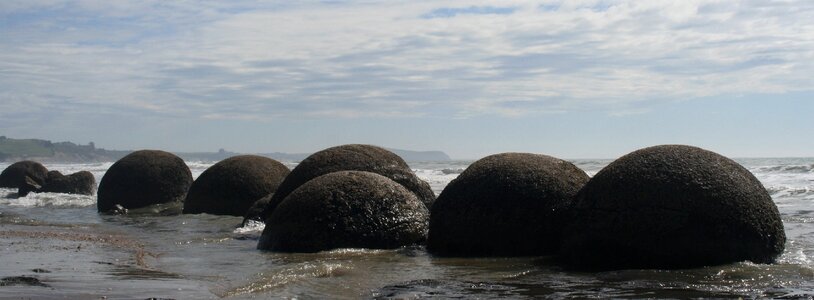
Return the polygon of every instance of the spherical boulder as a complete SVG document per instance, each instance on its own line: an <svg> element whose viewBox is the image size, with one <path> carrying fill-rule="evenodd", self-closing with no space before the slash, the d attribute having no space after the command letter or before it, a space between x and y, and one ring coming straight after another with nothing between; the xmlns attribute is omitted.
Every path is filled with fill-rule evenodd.
<svg viewBox="0 0 814 300"><path fill-rule="evenodd" d="M267 223L258 245L259 249L287 252L315 252L339 248L363 248L390 249L425 241L427 230L428 212L425 206L415 195L399 184L388 178L374 173L355 171L341 171L320 176L302 185L289 195L277 208Z"/></svg>
<svg viewBox="0 0 814 300"><path fill-rule="evenodd" d="M94 195L97 187L95 178L92 173L86 171L82 171L67 175L63 175L55 170L48 173L48 180L44 186L38 192L64 193L71 194L90 195Z"/></svg>
<svg viewBox="0 0 814 300"><path fill-rule="evenodd" d="M569 162L545 155L525 153L503 153L485 157L475 162L446 186L431 209L427 250L435 255L446 256L521 256L554 254L560 245L562 227L567 223L573 198L589 178L586 173Z"/></svg>
<svg viewBox="0 0 814 300"><path fill-rule="evenodd" d="M747 260L757 263L770 263L784 251L785 235L778 209L761 183L747 170L734 161L720 155L700 148L681 145L661 145L638 150L619 158L603 169L588 182L576 199L575 218L567 230L561 251L562 260L571 267L595 269L644 268L686 268L722 264Z"/></svg>
<svg viewBox="0 0 814 300"><path fill-rule="evenodd" d="M118 205L125 209L139 208L155 204L183 201L192 182L191 171L182 159L173 154L158 150L140 150L123 157L112 165L103 176L99 185L97 199L97 207L99 212L106 212L113 211Z"/></svg>
<svg viewBox="0 0 814 300"><path fill-rule="evenodd" d="M301 185L315 178L332 172L349 170L373 172L389 178L400 184L416 195L428 208L432 206L435 196L428 183L418 178L402 158L390 151L380 147L370 145L348 144L325 149L311 155L297 165L280 185L262 214L261 219L266 220L270 217L274 210L287 196Z"/></svg>
<svg viewBox="0 0 814 300"><path fill-rule="evenodd" d="M257 200L275 191L285 177L290 171L285 165L273 159L261 156L251 155L241 155L228 158L213 165L204 171L192 184L184 202L183 212L189 214L206 213L220 215L226 215L243 216L253 204Z"/></svg>
<svg viewBox="0 0 814 300"><path fill-rule="evenodd" d="M39 185L43 185L46 182L48 171L43 165L38 162L26 160L13 163L0 173L0 187L7 188L19 188L26 185L26 175L35 183Z"/></svg>

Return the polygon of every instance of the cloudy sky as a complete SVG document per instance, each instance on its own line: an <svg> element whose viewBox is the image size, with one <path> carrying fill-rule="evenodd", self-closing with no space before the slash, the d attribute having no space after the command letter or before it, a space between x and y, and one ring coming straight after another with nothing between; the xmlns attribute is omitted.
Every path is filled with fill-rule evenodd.
<svg viewBox="0 0 814 300"><path fill-rule="evenodd" d="M162 149L172 151L216 151L220 148L240 152L310 152L338 144L365 143L412 150L443 150L455 158L474 158L505 151L537 152L567 158L613 158L644 146L668 143L692 144L731 156L814 156L814 1L693 1L107 1L11 1L0 1L0 135L94 144L107 149Z"/></svg>

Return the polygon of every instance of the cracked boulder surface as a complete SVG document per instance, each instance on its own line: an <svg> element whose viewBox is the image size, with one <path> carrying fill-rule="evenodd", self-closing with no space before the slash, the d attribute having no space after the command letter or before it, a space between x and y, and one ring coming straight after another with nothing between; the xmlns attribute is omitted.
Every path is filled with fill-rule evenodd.
<svg viewBox="0 0 814 300"><path fill-rule="evenodd" d="M563 262L572 267L583 269L670 268L688 268L723 264L748 260L757 263L771 263L783 252L785 241L784 228L777 208L766 190L753 174L734 161L718 154L696 147L680 145L662 145L637 150L614 161L594 176L585 186L576 198L575 216L566 232L560 254Z"/></svg>
<svg viewBox="0 0 814 300"><path fill-rule="evenodd" d="M191 171L181 158L171 153L158 150L140 150L127 155L116 162L108 169L100 182L97 194L97 207L99 212L109 212L114 210L117 204L126 209L139 208L155 204L183 201L192 182Z"/></svg>
<svg viewBox="0 0 814 300"><path fill-rule="evenodd" d="M569 162L549 156L529 153L503 153L485 157L475 162L449 184L439 196L431 210L429 233L427 247L429 252L442 256L521 256L554 254L559 248L563 226L568 220L572 199L589 179L586 173Z"/></svg>
<svg viewBox="0 0 814 300"><path fill-rule="evenodd" d="M258 249L286 252L315 252L339 248L356 248L391 249L422 242L426 239L428 216L428 211L422 202L412 193L401 185L386 177L371 172L355 171L341 171L327 174L309 181L292 192L277 208L266 224L258 245Z"/></svg>
<svg viewBox="0 0 814 300"><path fill-rule="evenodd" d="M225 159L206 169L192 184L184 202L183 213L191 214L204 213L224 215L244 216L253 204L258 200L274 192L290 171L285 165L273 159L255 155L240 155Z"/></svg>
<svg viewBox="0 0 814 300"><path fill-rule="evenodd" d="M292 192L300 186L313 179L332 172L343 171L365 171L382 175L400 184L415 195L428 209L435 200L435 196L429 184L418 178L402 158L390 151L377 146L357 144L348 144L325 149L311 155L298 164L282 182L261 215L261 219L267 221L279 204Z"/></svg>

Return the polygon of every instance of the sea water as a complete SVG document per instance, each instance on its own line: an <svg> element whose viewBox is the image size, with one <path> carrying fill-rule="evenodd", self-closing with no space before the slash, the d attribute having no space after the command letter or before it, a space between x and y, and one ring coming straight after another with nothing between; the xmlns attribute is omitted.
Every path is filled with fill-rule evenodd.
<svg viewBox="0 0 814 300"><path fill-rule="evenodd" d="M264 225L256 223L240 228L241 217L202 215L157 216L139 215L101 215L96 212L95 197L44 193L15 198L16 190L0 188L0 271L0 293L0 299L34 298L39 299L130 299L163 298L189 299L300 298L386 298L411 299L428 297L451 298L534 298L542 297L617 298L690 298L703 297L726 298L809 298L814 296L814 171L814 159L738 159L764 184L780 210L788 239L785 251L776 264L764 265L744 262L712 267L678 270L626 270L602 272L572 272L559 267L551 257L493 258L440 258L431 256L420 246L389 250L345 249L309 254L276 253L257 250L256 244ZM471 161L410 163L414 173L429 183L437 195L469 165ZM67 174L82 170L91 171L99 182L111 163L46 164L46 168ZM592 176L611 160L573 160L575 164ZM212 162L187 162L195 178ZM6 278L35 278L39 284L14 284Z"/></svg>

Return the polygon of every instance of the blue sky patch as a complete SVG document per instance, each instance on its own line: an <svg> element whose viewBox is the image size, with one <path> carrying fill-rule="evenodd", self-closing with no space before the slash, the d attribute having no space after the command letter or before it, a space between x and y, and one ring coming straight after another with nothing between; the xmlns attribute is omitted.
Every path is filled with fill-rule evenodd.
<svg viewBox="0 0 814 300"><path fill-rule="evenodd" d="M515 13L516 8L512 7L503 7L481 6L469 6L471 7L459 8L442 8L436 9L422 16L424 18L430 19L435 18L451 18L460 15L474 14L477 15L487 15L491 14L504 15Z"/></svg>

